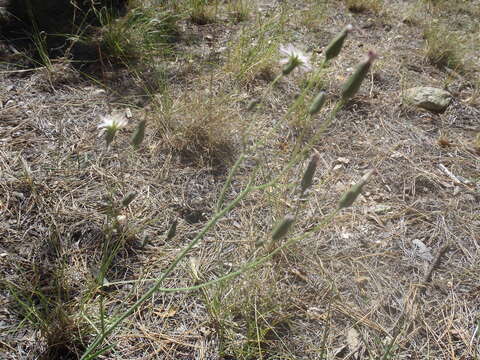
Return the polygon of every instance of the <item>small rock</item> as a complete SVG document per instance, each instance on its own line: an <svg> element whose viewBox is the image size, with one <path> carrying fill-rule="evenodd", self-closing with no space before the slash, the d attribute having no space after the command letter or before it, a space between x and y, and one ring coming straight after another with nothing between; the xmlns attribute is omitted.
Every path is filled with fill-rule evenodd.
<svg viewBox="0 0 480 360"><path fill-rule="evenodd" d="M350 161L348 158L340 157L337 160L336 158L336 162L339 163L347 165L351 162Z"/></svg>
<svg viewBox="0 0 480 360"><path fill-rule="evenodd" d="M452 99L452 95L448 92L444 90L436 88L430 87L415 87L407 90L404 96L404 99L406 102L425 109L436 112L443 112L447 108L450 103Z"/></svg>
<svg viewBox="0 0 480 360"><path fill-rule="evenodd" d="M414 253L415 253L421 258L426 261L430 262L433 260L433 256L431 253L431 248L426 246L421 240L417 239L412 239L412 243L414 246Z"/></svg>
<svg viewBox="0 0 480 360"><path fill-rule="evenodd" d="M350 351L354 351L355 350L361 345L360 336L360 335L357 330L352 327L352 328L349 329L346 336L347 343Z"/></svg>
<svg viewBox="0 0 480 360"><path fill-rule="evenodd" d="M24 194L20 192L14 192L16 191L12 192L12 195L19 199L19 200L23 200L25 199L25 195Z"/></svg>
<svg viewBox="0 0 480 360"><path fill-rule="evenodd" d="M392 207L388 205L384 204L378 204L369 208L370 211L376 214L384 214L391 211L392 209Z"/></svg>

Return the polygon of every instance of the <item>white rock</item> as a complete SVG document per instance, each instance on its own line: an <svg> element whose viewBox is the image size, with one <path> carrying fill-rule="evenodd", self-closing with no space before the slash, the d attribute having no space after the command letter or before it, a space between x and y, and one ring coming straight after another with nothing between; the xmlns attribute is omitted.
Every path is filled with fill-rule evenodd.
<svg viewBox="0 0 480 360"><path fill-rule="evenodd" d="M430 87L415 87L407 90L404 95L404 101L407 103L432 111L437 112L443 112L447 108L450 103L452 99L452 95L448 92L444 90L436 88Z"/></svg>

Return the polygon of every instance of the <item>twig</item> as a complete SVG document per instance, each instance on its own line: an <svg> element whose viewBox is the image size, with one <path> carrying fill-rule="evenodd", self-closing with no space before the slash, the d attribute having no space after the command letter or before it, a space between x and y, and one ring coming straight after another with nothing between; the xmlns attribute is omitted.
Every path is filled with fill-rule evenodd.
<svg viewBox="0 0 480 360"><path fill-rule="evenodd" d="M430 282L433 271L437 268L440 262L441 257L442 257L449 247L451 245L448 243L444 245L443 245L438 251L434 259L429 267L426 271L422 279L422 282L423 286L421 290L421 294L423 295L426 289L426 285L429 281Z"/></svg>
<svg viewBox="0 0 480 360"><path fill-rule="evenodd" d="M459 184L468 184L469 182L469 181L460 177L458 177L455 175L450 171L442 164L439 164L438 167L449 177L456 183Z"/></svg>

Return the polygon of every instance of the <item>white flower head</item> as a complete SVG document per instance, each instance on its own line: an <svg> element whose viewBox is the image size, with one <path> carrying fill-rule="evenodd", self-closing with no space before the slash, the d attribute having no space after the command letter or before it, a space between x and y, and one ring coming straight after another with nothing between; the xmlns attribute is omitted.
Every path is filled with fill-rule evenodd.
<svg viewBox="0 0 480 360"><path fill-rule="evenodd" d="M312 66L310 62L310 55L305 54L304 52L298 49L292 44L288 44L280 47L280 52L283 57L280 61L281 64L284 65L283 70L282 69L284 75L287 75L291 72L298 67L302 71L312 71Z"/></svg>
<svg viewBox="0 0 480 360"><path fill-rule="evenodd" d="M100 115L100 118L101 122L98 126L99 129L104 129L108 131L116 131L120 129L125 127L128 123L128 121L122 114L118 113L112 113L111 115L107 115L107 116Z"/></svg>
<svg viewBox="0 0 480 360"><path fill-rule="evenodd" d="M117 131L122 128L123 128L128 124L128 120L120 113L113 113L110 115L104 116L100 115L101 123L97 126L100 130L99 136L105 132L105 137L107 148L108 148L114 139Z"/></svg>

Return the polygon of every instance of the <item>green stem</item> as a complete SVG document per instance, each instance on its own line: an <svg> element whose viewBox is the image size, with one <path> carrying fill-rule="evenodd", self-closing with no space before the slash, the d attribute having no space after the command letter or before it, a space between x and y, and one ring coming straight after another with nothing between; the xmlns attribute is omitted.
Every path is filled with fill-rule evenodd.
<svg viewBox="0 0 480 360"><path fill-rule="evenodd" d="M166 293L183 292L197 290L210 286L215 284L238 276L249 270L254 268L264 263L270 259L283 249L288 247L292 244L306 238L320 229L327 224L338 214L339 210L336 210L324 219L318 225L301 235L292 238L287 241L268 254L255 261L249 263L245 265L238 270L210 281L188 287L170 288L157 288L158 292ZM149 281L158 281L162 278L157 279L149 279L126 281L111 283L108 285L119 285L131 283L135 283Z"/></svg>
<svg viewBox="0 0 480 360"><path fill-rule="evenodd" d="M219 196L219 198L216 207L216 212L220 211L220 210L223 205L225 197L226 192L232 181L233 177L245 158L245 154L243 151L242 153L237 160L233 166L229 173L226 181Z"/></svg>
<svg viewBox="0 0 480 360"><path fill-rule="evenodd" d="M263 257L247 264L237 271L208 282L190 287L169 289L159 287L163 282L173 271L179 263L216 223L221 218L238 205L241 200L252 191L261 190L275 185L278 181L298 160L301 155L311 149L313 144L334 119L338 111L344 104L341 100L332 111L329 117L323 124L316 136L312 138L304 149L294 154L289 162L280 173L270 181L264 184L256 186L252 186L253 177L250 177L249 182L245 188L236 198L220 211L219 210L223 204L227 188L231 184L232 178L238 169L245 157L245 152L243 152L233 167L221 192L219 200L217 204L217 212L214 216L186 247L179 254L167 269L151 288L106 328L105 329L102 318L102 331L88 347L82 356L81 360L91 359L95 350L119 325L156 292L160 291L165 292L190 291L202 288L237 276L252 268L256 267L264 263L274 256L283 249L317 231L333 218L339 212L336 210L324 219L319 225L299 236L290 239ZM272 87L282 78L283 74L279 74L272 82L264 93L264 97L271 87ZM254 148L255 149L265 141L269 136L265 136L263 141L256 141ZM302 96L314 85L309 83L302 93ZM276 122L278 123L269 131L267 135L279 126L280 122ZM326 63L323 62L319 72ZM294 105L300 103L298 98Z"/></svg>
<svg viewBox="0 0 480 360"><path fill-rule="evenodd" d="M152 287L139 299L122 314L96 338L92 344L88 347L83 355L82 354L81 360L86 360L87 358L106 338L109 335L118 327L120 323L128 317L142 304L147 300L156 292L159 290L160 286L167 277L175 268L178 264L187 254L204 236L216 222L237 205L245 196L251 192L253 189L249 183L246 188L226 207L221 211L217 213L195 237L188 246L186 246Z"/></svg>
<svg viewBox="0 0 480 360"><path fill-rule="evenodd" d="M101 330L102 335L105 331L105 325L104 310L103 303L104 297L102 292L100 295L100 312Z"/></svg>

